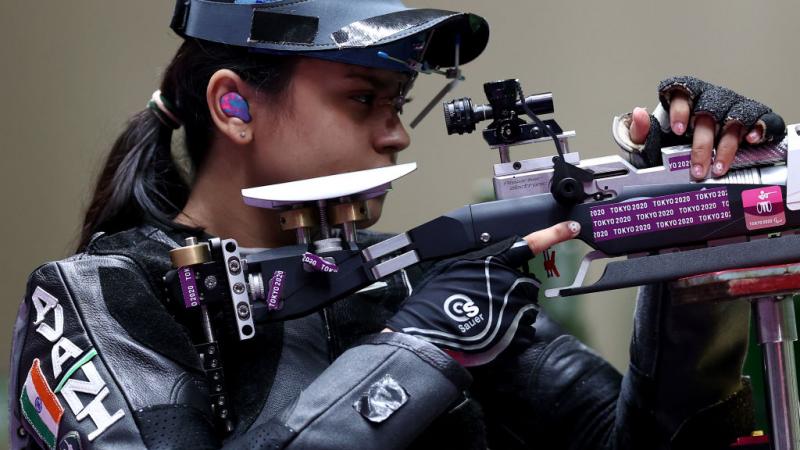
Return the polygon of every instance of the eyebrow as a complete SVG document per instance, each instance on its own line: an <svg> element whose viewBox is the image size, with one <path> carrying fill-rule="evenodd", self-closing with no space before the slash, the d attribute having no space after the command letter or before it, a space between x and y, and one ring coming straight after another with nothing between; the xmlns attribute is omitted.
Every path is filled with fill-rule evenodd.
<svg viewBox="0 0 800 450"><path fill-rule="evenodd" d="M403 80L398 79L394 79L389 80L363 73L351 72L346 75L346 78L351 79L359 79L365 81L373 86L376 90L393 89L398 86L403 84Z"/></svg>

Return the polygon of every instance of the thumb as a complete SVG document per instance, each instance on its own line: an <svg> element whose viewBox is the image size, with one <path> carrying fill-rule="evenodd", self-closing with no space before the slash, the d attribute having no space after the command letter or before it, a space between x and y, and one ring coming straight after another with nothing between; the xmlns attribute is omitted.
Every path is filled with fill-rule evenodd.
<svg viewBox="0 0 800 450"><path fill-rule="evenodd" d="M632 113L630 131L630 139L635 144L644 144L650 129L650 117L645 108L635 107Z"/></svg>

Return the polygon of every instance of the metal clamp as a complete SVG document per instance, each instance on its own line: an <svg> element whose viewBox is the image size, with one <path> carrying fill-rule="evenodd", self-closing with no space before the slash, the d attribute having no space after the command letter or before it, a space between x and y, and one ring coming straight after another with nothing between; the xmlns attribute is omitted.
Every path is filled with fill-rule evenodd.
<svg viewBox="0 0 800 450"><path fill-rule="evenodd" d="M247 286L245 279L242 260L239 254L237 242L233 239L221 240L221 248L225 265L225 271L228 281L234 315L237 325L240 340L245 340L254 337L255 333L253 317L247 290Z"/></svg>

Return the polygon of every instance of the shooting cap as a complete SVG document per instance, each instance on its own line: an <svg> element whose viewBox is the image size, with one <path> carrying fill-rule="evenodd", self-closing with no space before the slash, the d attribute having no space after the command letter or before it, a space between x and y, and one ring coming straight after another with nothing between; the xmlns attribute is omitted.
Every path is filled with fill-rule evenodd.
<svg viewBox="0 0 800 450"><path fill-rule="evenodd" d="M488 23L481 17L473 14L433 9L408 8L399 0L177 0L171 28L182 37L188 37L249 48L257 52L300 55L371 67L408 72L409 66L401 62L412 61L425 64L430 67L451 67L474 60L487 46L489 32Z"/></svg>

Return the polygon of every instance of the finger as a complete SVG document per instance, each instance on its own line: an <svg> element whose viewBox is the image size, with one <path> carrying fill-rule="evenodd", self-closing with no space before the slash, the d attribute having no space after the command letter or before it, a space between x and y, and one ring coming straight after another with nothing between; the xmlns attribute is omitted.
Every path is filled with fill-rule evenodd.
<svg viewBox="0 0 800 450"><path fill-rule="evenodd" d="M689 119L690 113L690 107L689 98L686 93L679 91L675 91L672 96L670 104L670 125L674 134L678 135L682 135L685 133Z"/></svg>
<svg viewBox="0 0 800 450"><path fill-rule="evenodd" d="M781 140L785 134L785 124L781 116L773 112L765 105L755 101L740 96L737 100L731 107L726 116L726 121L737 121L743 124L744 128L749 131L755 131L759 133L746 136L746 141L752 144L760 144L766 142L772 142Z"/></svg>
<svg viewBox="0 0 800 450"><path fill-rule="evenodd" d="M692 169L691 170L691 176L697 180L704 179L708 171L711 161L711 157L716 129L714 119L708 115L704 114L696 117L695 124L691 156Z"/></svg>
<svg viewBox="0 0 800 450"><path fill-rule="evenodd" d="M745 139L750 144L756 144L760 142L761 142L763 133L762 134L762 129L759 127L748 132Z"/></svg>
<svg viewBox="0 0 800 450"><path fill-rule="evenodd" d="M650 117L645 108L635 107L631 115L630 138L634 144L644 144L650 129Z"/></svg>
<svg viewBox="0 0 800 450"><path fill-rule="evenodd" d="M569 240L575 237L579 234L581 227L578 222L570 221L557 224L546 229L534 232L524 237L524 239L531 251L535 254L546 250L555 244Z"/></svg>
<svg viewBox="0 0 800 450"><path fill-rule="evenodd" d="M732 122L724 130L721 138L717 146L714 164L712 168L712 172L713 176L718 177L724 175L729 169L737 151L743 132L743 124L736 122Z"/></svg>

